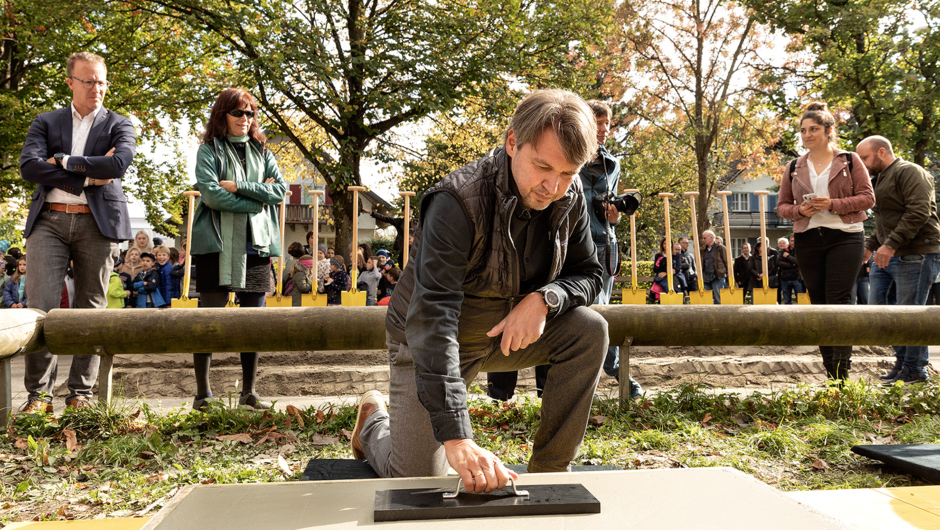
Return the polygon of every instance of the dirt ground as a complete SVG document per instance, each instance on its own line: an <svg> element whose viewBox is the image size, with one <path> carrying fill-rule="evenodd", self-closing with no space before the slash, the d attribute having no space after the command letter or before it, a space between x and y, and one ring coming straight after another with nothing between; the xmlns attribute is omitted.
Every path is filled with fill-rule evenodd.
<svg viewBox="0 0 940 530"><path fill-rule="evenodd" d="M715 387L736 388L771 388L786 384L821 382L826 376L817 347L749 347L634 347L629 351L631 375L647 389L667 388L694 381ZM388 390L387 354L386 350L324 352L316 351L262 353L257 391L266 396L320 396L357 394L369 389ZM151 397L190 397L195 387L191 355L137 355L115 358L115 383L125 395ZM888 347L855 347L851 377L874 380L893 365L893 351ZM214 393L218 395L236 391L241 375L238 354L218 354L213 357L211 379ZM519 387L523 390L534 388L534 372L529 368L520 374ZM613 391L619 385L613 378L603 375L599 387ZM481 375L475 382L485 387L485 376Z"/></svg>

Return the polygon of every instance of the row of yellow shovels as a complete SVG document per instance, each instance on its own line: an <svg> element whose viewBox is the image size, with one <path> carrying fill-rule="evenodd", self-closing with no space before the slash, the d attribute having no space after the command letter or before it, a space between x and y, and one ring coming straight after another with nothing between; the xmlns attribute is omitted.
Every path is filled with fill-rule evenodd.
<svg viewBox="0 0 940 530"><path fill-rule="evenodd" d="M721 305L742 305L744 296L736 286L732 264L734 260L730 245L730 229L727 199L731 191L716 192L722 203L724 230L729 242L726 246L729 288L720 290ZM684 295L674 290L674 272L672 264L673 246L672 246L669 199L676 195L670 193L659 193L664 202L668 292L660 293L660 303L664 305L683 305ZM638 282L636 248L636 228L635 213L630 216L631 228L631 288L622 290L622 303L628 305L645 305L647 299L645 290L638 288ZM769 276L765 273L762 279L762 288L754 289L752 293L754 305L775 305L777 300L777 289L769 288ZM691 220L697 264L701 264L701 248L698 234L695 201L699 192L685 192L684 196L688 197L690 202ZM705 291L702 277L698 274L697 281L698 290L689 292L690 303L694 305L713 305L712 292ZM755 195L759 195L761 240L767 242L766 233L765 198L769 191L756 191ZM761 254L763 272L768 270L768 249L764 248ZM797 297L799 304L806 305L810 303L808 294L800 293ZM626 190L627 194L640 190Z"/></svg>
<svg viewBox="0 0 940 530"><path fill-rule="evenodd" d="M351 289L342 293L342 306L367 306L367 293L357 289L357 255L358 245L354 244L350 257ZM275 295L266 297L266 307L292 307L292 298L282 294L282 285L286 247L282 249L282 256L277 259L276 290ZM171 308L198 308L198 299L189 299L188 295L191 279L191 252L187 252L184 265L185 269L180 298L171 300ZM327 305L327 295L318 292L317 272L314 270L311 293L302 294L301 307L323 307ZM313 211L313 240L318 242L319 214L319 200L323 192L319 190L307 190L312 197L311 207ZM188 191L182 194L188 198L187 238L191 235L195 206L195 198L201 195L199 191ZM281 204L279 219L280 241L284 247L286 204L291 192L287 190L285 198ZM400 192L405 199L404 228L407 231L410 224L410 198L414 196L415 192ZM353 192L354 211L358 212L358 193L366 189L358 186L351 186L347 189ZM407 232L404 237L403 258L402 266L407 265L409 246L409 238ZM358 213L353 216L353 227L354 241L358 241ZM226 307L235 307L235 293L230 293ZM315 253L316 249L312 247L311 252Z"/></svg>

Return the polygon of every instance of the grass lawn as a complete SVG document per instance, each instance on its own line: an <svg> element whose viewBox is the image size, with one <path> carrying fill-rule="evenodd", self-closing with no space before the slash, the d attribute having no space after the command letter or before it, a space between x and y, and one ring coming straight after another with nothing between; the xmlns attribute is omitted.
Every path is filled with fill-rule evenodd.
<svg viewBox="0 0 940 530"><path fill-rule="evenodd" d="M181 486L192 484L298 481L309 458L352 458L348 438L355 424L355 407L289 408L284 412L245 412L220 403L205 414L182 409L160 414L132 399L114 405L67 412L56 418L19 414L0 438L0 525L15 521L81 519L155 514ZM808 387L744 396L689 384L622 405L616 400L596 400L585 439L575 464L617 465L626 469L731 466L782 490L860 488L924 484L911 476L893 473L870 460L852 455L850 447L857 444L940 443L940 390L936 383L881 389L860 381L841 387ZM477 442L512 464L526 464L539 422L539 400L525 397L509 405L476 398L469 404Z"/></svg>

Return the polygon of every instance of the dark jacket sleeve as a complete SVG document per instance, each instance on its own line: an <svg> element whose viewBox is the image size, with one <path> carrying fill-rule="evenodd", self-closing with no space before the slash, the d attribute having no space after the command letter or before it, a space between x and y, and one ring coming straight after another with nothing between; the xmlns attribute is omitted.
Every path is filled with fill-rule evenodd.
<svg viewBox="0 0 940 530"><path fill-rule="evenodd" d="M69 156L67 163L66 171L72 171L77 167L85 168L80 178L88 177L98 179L115 179L122 178L130 165L136 151L136 132L130 119L122 116L111 130L111 147L115 149L113 156Z"/></svg>
<svg viewBox="0 0 940 530"><path fill-rule="evenodd" d="M559 315L571 307L580 306L589 306L597 296L601 289L603 269L597 258L597 250L590 231L590 219L586 203L582 201L581 210L574 227L569 234L567 254L559 276L552 282L547 285L561 291L561 299L559 309L555 315Z"/></svg>
<svg viewBox="0 0 940 530"><path fill-rule="evenodd" d="M39 115L33 121L27 133L20 159L20 173L23 179L35 183L54 187L78 196L82 191L86 175L79 176L45 161L55 153L49 153L47 138L49 134L47 116Z"/></svg>
<svg viewBox="0 0 940 530"><path fill-rule="evenodd" d="M897 186L904 201L905 210L897 224L882 243L896 250L908 244L918 233L933 213L930 202L934 197L934 189L932 184L918 168L912 165L908 165L896 173L892 178L897 179Z"/></svg>
<svg viewBox="0 0 940 530"><path fill-rule="evenodd" d="M459 364L458 321L464 296L462 289L469 263L472 227L456 198L446 193L437 193L430 198L423 215L421 240L409 267L414 267L414 286L405 322L406 341L414 363L418 398L429 413L434 435L439 442L455 439L472 439L473 435L467 408L466 383L462 377Z"/></svg>

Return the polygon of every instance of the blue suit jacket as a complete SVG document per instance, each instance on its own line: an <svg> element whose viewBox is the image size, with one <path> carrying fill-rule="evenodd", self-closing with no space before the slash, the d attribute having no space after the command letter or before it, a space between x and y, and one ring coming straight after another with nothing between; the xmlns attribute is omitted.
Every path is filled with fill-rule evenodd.
<svg viewBox="0 0 940 530"><path fill-rule="evenodd" d="M70 156L66 168L62 169L45 161L59 151L69 155L72 145L72 119L70 107L38 115L29 128L20 159L21 178L39 184L33 195L24 235L28 237L50 191L55 187L76 196L84 191L90 209L102 234L109 239L128 240L132 238L126 198L122 189L122 179L132 160L136 150L136 134L130 119L103 108L98 113L91 130L82 156ZM113 179L109 184L102 186L83 186L86 178ZM103 156L113 147L115 151L111 157Z"/></svg>

